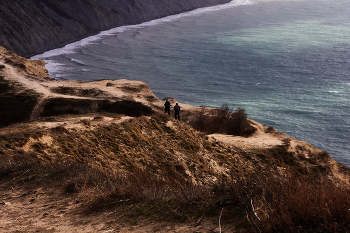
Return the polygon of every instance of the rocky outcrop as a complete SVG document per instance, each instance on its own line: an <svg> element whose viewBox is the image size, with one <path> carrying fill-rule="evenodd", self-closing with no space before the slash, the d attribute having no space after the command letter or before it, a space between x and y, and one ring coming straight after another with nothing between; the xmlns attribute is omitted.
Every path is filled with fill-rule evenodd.
<svg viewBox="0 0 350 233"><path fill-rule="evenodd" d="M202 7L216 5L230 2L230 0L121 0L84 0L66 1L44 0L18 0L14 1L2 1L0 8L0 45L22 56L27 57L49 50L97 33L100 31L110 29L118 26L136 24L158 18L191 10Z"/></svg>
<svg viewBox="0 0 350 233"><path fill-rule="evenodd" d="M153 110L147 106L154 102L159 102L158 98L154 95L148 86L143 81L115 80L101 80L92 82L70 81L60 81L50 78L47 71L43 60L28 60L1 47L0 48L0 127L6 126L16 123L36 120L41 117L50 117L65 114L84 114L102 112L106 112L131 116L149 115L153 113Z"/></svg>

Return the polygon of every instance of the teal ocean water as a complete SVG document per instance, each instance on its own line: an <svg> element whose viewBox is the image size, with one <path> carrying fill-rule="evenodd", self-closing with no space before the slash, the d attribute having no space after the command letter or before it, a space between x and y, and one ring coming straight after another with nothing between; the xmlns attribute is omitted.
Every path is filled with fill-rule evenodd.
<svg viewBox="0 0 350 233"><path fill-rule="evenodd" d="M51 75L57 79L78 80L119 79L142 80L150 87L158 98L172 97L183 103L199 106L219 107L226 102L232 108L241 107L245 108L249 117L265 125L272 126L277 130L325 150L338 161L350 166L350 105L350 0L234 0L229 4L202 9L149 22L139 25L116 28L66 46L34 57L42 57L48 63L47 67Z"/></svg>

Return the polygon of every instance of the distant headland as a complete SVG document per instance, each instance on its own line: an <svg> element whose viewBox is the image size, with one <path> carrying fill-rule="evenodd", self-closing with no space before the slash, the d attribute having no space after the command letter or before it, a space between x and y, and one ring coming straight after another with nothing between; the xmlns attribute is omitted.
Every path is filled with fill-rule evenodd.
<svg viewBox="0 0 350 233"><path fill-rule="evenodd" d="M230 2L230 0L173 0L169 1L155 0L102 0L98 1L90 0L66 1L65 2L49 0L42 0L38 1L30 0L19 0L15 2L11 1L4 1L0 10L0 20L1 24L0 33L0 45L24 57L29 57L59 47L105 30L120 26L136 24L171 15L193 10L198 8L222 4Z"/></svg>

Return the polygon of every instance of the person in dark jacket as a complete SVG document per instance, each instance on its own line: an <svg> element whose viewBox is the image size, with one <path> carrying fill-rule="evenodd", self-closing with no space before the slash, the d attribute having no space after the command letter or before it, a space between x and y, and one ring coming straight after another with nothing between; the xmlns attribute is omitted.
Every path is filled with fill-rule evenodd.
<svg viewBox="0 0 350 233"><path fill-rule="evenodd" d="M175 106L174 105L175 116L175 120L180 120L180 114L179 116L180 111L180 107L177 102Z"/></svg>
<svg viewBox="0 0 350 233"><path fill-rule="evenodd" d="M165 107L165 113L169 113L167 114L170 115L170 107L171 105L168 99L167 99L164 105Z"/></svg>

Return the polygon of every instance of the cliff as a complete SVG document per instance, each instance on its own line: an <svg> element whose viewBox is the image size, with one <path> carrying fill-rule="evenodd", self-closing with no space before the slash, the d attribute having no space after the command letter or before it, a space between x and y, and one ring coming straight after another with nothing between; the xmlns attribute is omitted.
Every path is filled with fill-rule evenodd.
<svg viewBox="0 0 350 233"><path fill-rule="evenodd" d="M192 10L198 8L226 3L230 0L170 0L166 1L162 0L86 0L66 1L44 0L18 0L14 1L2 1L0 7L0 45L22 56L27 57L55 48L59 47L97 33L101 31L113 28L118 26L135 24L170 15Z"/></svg>
<svg viewBox="0 0 350 233"><path fill-rule="evenodd" d="M58 81L49 77L42 60L31 61L0 47L0 206L0 232L162 232L219 232L219 228L227 232L319 232L347 232L350 226L349 208L350 204L350 169L331 158L326 152L253 121L249 121L255 132L247 136L237 136L221 134L207 134L196 130L188 124L193 118L201 120L214 110L180 104L182 121L176 121L163 112L164 101L157 99L147 85L140 81L116 80L103 80L91 82L71 81ZM170 99L173 105L176 100Z"/></svg>

